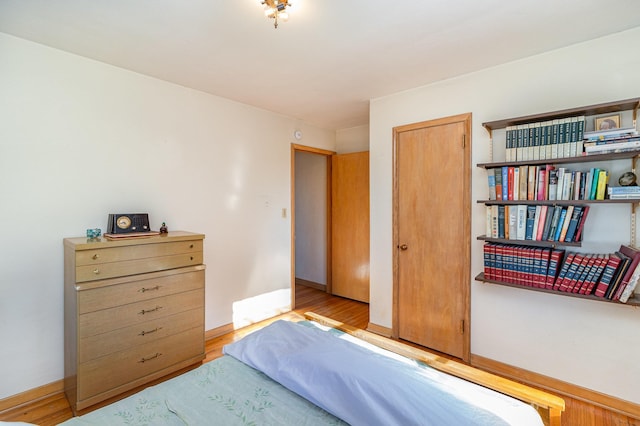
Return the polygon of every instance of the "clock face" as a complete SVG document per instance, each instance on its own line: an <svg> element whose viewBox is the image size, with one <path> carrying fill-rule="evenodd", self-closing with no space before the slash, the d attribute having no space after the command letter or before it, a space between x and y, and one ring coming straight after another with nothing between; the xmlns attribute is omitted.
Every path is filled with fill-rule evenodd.
<svg viewBox="0 0 640 426"><path fill-rule="evenodd" d="M131 219L127 216L121 216L116 219L116 223L119 228L122 229L126 229L130 227L131 225Z"/></svg>

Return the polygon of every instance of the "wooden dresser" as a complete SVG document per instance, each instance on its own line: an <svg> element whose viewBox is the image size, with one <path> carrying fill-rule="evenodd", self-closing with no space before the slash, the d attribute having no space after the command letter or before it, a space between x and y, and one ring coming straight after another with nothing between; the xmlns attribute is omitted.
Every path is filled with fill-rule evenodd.
<svg viewBox="0 0 640 426"><path fill-rule="evenodd" d="M205 357L204 342L204 313L205 269L203 262L203 234L175 231L164 235L108 241L104 238L93 241L86 238L64 238L65 262L65 392L74 413L126 391L201 361Z"/></svg>

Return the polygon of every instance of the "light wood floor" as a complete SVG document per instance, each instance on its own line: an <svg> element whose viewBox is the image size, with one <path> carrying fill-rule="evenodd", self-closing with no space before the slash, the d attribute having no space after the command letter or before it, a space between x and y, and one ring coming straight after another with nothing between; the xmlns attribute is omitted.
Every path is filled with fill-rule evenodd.
<svg viewBox="0 0 640 426"><path fill-rule="evenodd" d="M299 286L296 290L296 309L290 313L284 314L277 318L292 318L302 314L307 311L313 311L359 328L366 328L369 318L369 310L367 304L329 295L323 292L306 287ZM62 393L37 402L0 413L0 421L21 421L46 426L55 425L67 419L71 418L72 414L68 403ZM568 426L640 426L640 420L630 418L608 410L560 395L566 400L566 409L563 415L563 425ZM222 347L226 344L236 340L276 319L271 319L233 332L208 341L206 345L206 362L221 356Z"/></svg>

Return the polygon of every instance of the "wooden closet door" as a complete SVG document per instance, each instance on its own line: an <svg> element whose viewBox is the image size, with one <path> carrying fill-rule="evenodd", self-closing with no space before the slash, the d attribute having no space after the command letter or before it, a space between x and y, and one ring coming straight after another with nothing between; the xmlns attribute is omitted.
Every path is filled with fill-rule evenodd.
<svg viewBox="0 0 640 426"><path fill-rule="evenodd" d="M360 152L356 153L332 155L332 177L331 181L332 193L332 214L331 218L332 226L331 239L332 263L332 294L364 302L369 302L369 152Z"/></svg>
<svg viewBox="0 0 640 426"><path fill-rule="evenodd" d="M394 309L394 329L398 337L463 359L468 359L469 349L468 329L470 256L470 174L470 146L469 142L470 114L401 127L394 129L395 142L394 227L396 242L394 289L395 300Z"/></svg>

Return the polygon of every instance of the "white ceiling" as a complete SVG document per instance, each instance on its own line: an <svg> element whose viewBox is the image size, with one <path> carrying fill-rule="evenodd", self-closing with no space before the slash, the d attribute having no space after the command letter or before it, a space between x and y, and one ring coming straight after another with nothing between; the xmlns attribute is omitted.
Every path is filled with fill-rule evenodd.
<svg viewBox="0 0 640 426"><path fill-rule="evenodd" d="M640 0L291 0L290 19L274 30L273 21L264 17L259 0L0 0L0 31L56 48L226 98L290 116L327 129L343 129L368 123L368 100L639 26L640 22ZM594 52L594 63L606 62L606 52ZM576 73L580 66L595 66L591 64L576 64Z"/></svg>

